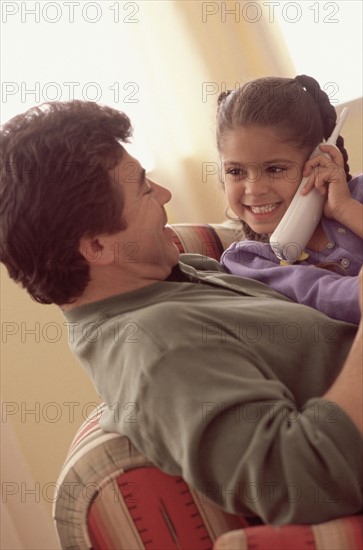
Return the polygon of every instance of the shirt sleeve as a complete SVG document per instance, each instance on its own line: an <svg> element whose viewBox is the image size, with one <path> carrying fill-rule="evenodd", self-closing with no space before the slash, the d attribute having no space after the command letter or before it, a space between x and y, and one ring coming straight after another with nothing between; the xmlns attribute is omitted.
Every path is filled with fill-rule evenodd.
<svg viewBox="0 0 363 550"><path fill-rule="evenodd" d="M311 399L299 408L288 388L276 379L267 380L255 367L255 358L247 353L243 360L243 374L241 374L241 359L227 356L228 372L224 369L222 357L229 353L226 348L193 350L193 357L198 357L198 364L193 363L189 347L185 346L162 358L152 371L152 379L145 383L140 412L140 439L137 443L156 465L172 474L179 474L192 486L230 512L258 516L266 523L317 523L343 515L358 513L362 508L362 443L358 430L337 405L319 398Z"/></svg>
<svg viewBox="0 0 363 550"><path fill-rule="evenodd" d="M301 265L280 266L273 260L260 256L256 246L246 246L243 242L232 245L224 254L221 263L227 268L229 272L242 277L252 278L268 285L282 294L297 302L314 308L326 314L332 318L358 324L360 319L360 312L358 296L358 276L344 276L315 266Z"/></svg>
<svg viewBox="0 0 363 550"><path fill-rule="evenodd" d="M353 198L358 201L358 202L363 203L363 174L360 174L352 179L348 184L352 198Z"/></svg>

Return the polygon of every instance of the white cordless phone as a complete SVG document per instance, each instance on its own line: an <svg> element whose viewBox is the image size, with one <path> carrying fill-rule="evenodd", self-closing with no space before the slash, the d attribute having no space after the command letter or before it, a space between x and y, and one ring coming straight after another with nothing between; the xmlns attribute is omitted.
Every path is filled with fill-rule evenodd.
<svg viewBox="0 0 363 550"><path fill-rule="evenodd" d="M316 228L321 218L326 198L319 193L315 187L306 195L301 195L301 191L309 178L304 176L291 203L277 227L270 237L269 242L274 252L279 259L291 263L296 262L300 257ZM324 144L335 145L343 125L349 112L349 108L344 108L339 118L332 134ZM311 154L310 159L318 154L323 154L330 159L329 155L321 152L318 145Z"/></svg>

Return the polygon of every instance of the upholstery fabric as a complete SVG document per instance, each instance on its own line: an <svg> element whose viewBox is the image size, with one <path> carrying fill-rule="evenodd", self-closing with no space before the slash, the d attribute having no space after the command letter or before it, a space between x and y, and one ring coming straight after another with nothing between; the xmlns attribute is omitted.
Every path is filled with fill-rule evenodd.
<svg viewBox="0 0 363 550"><path fill-rule="evenodd" d="M315 525L291 525L279 527L267 525L247 528L243 530L232 531L221 536L214 546L215 550L322 550L361 550L363 546L363 515L346 517Z"/></svg>
<svg viewBox="0 0 363 550"><path fill-rule="evenodd" d="M227 222L223 224L174 224L170 227L174 230L174 241L181 253L186 252L203 254L219 261L222 253L232 242L238 241L243 239L243 233L241 225L233 222Z"/></svg>

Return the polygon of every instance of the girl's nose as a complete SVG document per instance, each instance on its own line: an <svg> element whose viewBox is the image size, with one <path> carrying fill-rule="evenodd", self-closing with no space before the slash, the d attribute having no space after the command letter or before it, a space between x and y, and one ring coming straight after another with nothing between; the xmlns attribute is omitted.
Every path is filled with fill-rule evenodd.
<svg viewBox="0 0 363 550"><path fill-rule="evenodd" d="M254 195L258 196L267 193L269 189L269 182L268 177L264 176L258 168L255 168L248 171L247 175L244 182L245 186L245 193L252 196Z"/></svg>

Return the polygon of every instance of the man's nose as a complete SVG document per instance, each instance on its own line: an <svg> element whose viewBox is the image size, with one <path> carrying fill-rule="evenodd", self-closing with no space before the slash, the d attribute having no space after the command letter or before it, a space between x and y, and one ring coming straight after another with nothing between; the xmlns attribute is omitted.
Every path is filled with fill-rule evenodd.
<svg viewBox="0 0 363 550"><path fill-rule="evenodd" d="M152 181L151 182L157 197L157 199L161 204L165 204L170 201L172 197L172 193L166 188Z"/></svg>

